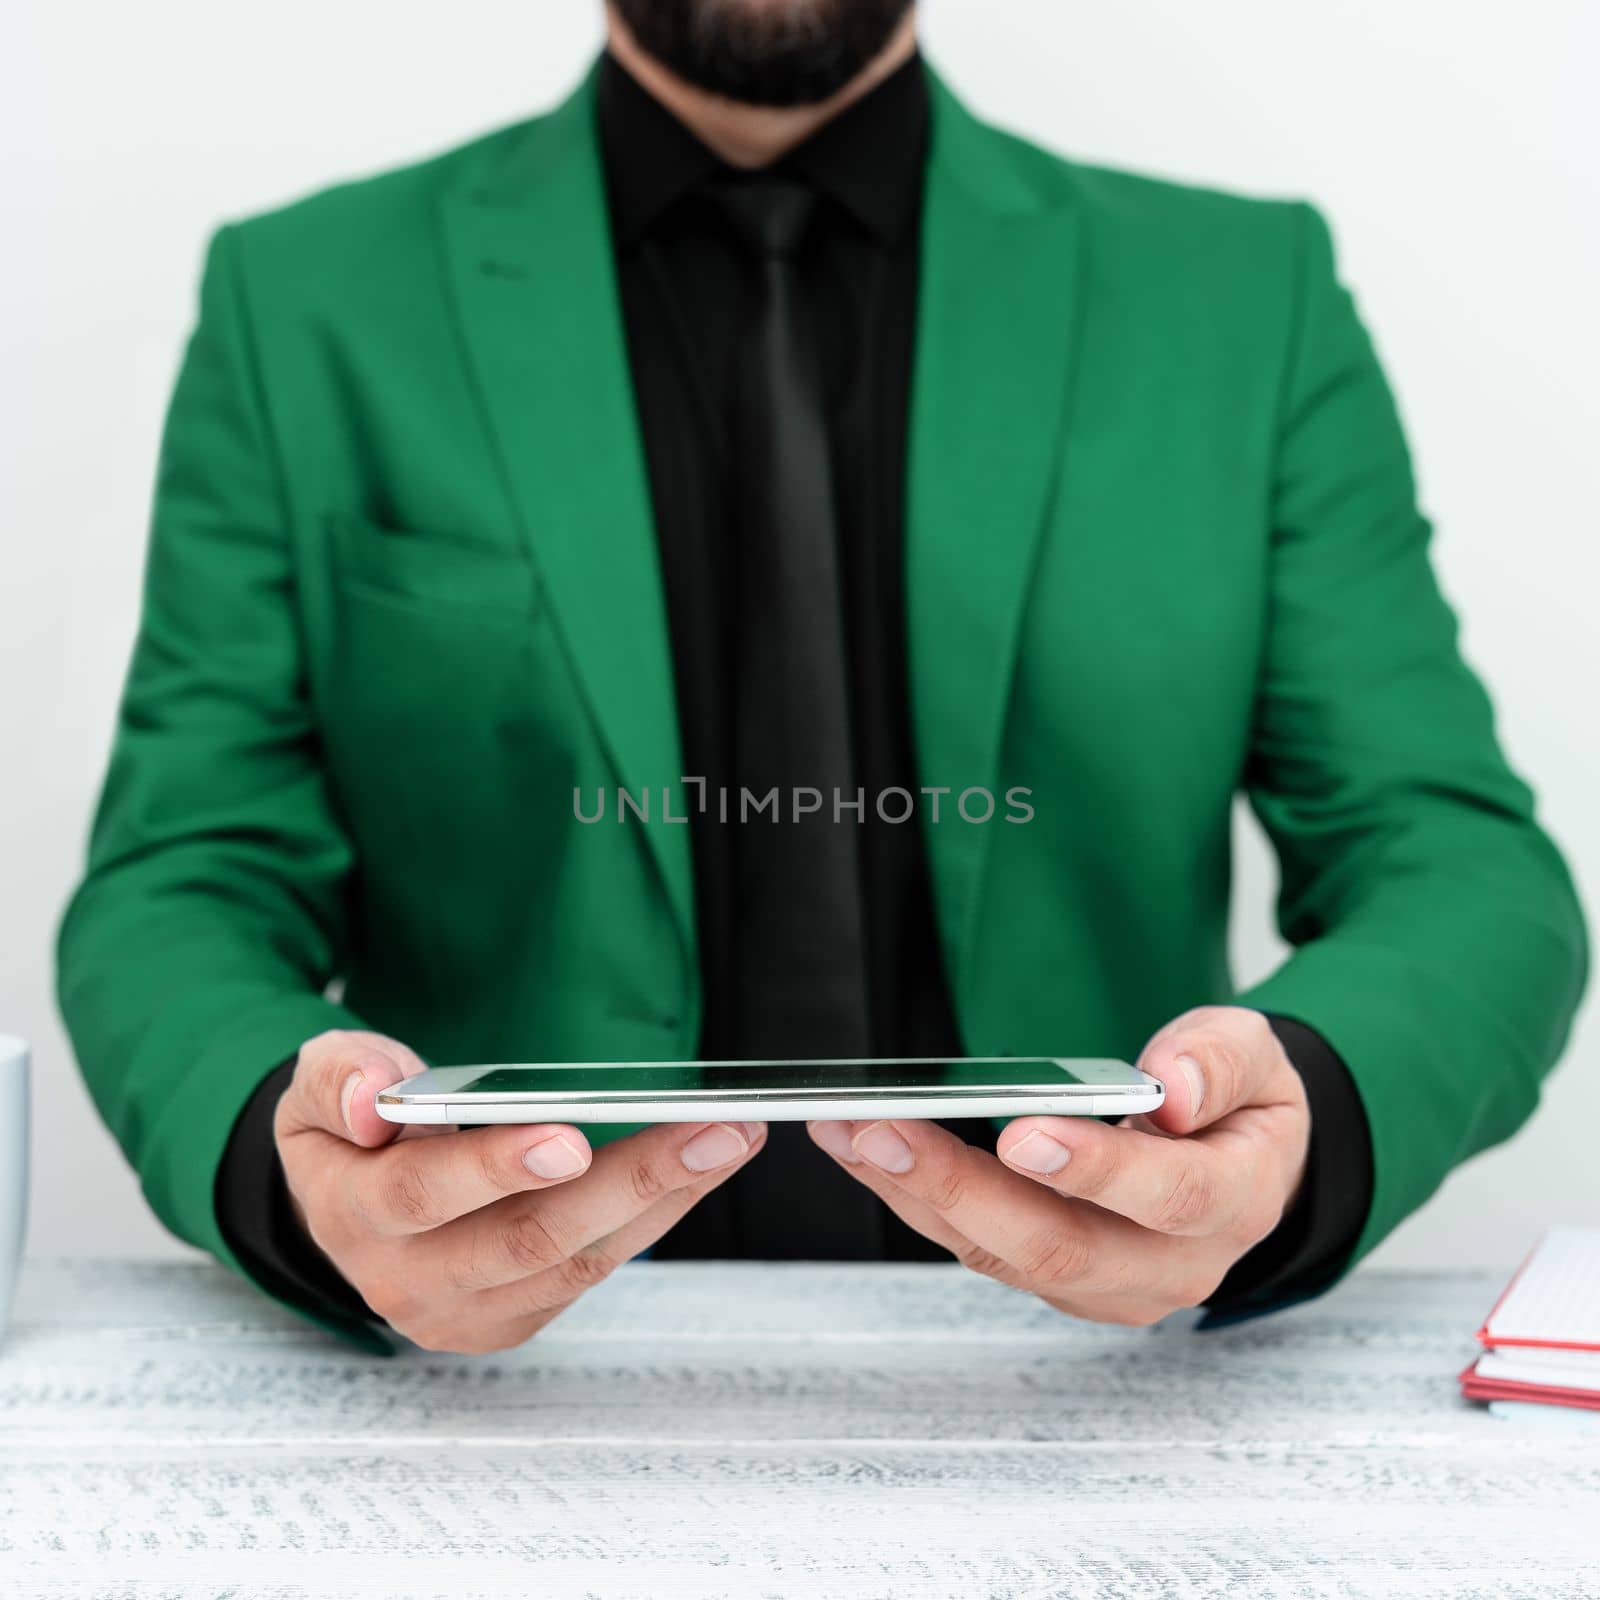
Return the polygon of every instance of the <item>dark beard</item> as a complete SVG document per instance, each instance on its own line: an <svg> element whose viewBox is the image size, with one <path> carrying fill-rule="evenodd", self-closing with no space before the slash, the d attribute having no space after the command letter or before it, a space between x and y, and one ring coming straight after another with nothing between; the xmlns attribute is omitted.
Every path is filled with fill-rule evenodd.
<svg viewBox="0 0 1600 1600"><path fill-rule="evenodd" d="M820 103L845 86L882 50L913 0L613 0L615 8L643 51L684 80L711 93L751 105L790 106Z"/></svg>

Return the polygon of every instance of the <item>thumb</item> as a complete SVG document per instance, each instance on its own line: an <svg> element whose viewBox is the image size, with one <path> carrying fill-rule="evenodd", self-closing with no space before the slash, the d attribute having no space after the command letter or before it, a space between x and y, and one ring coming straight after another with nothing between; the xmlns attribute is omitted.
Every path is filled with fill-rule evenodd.
<svg viewBox="0 0 1600 1600"><path fill-rule="evenodd" d="M377 1114L373 1100L378 1092L426 1070L425 1063L412 1050L394 1040L372 1032L338 1030L316 1036L301 1046L290 1088L285 1094L279 1109L287 1130L316 1129L365 1148L381 1147L403 1131Z"/></svg>
<svg viewBox="0 0 1600 1600"><path fill-rule="evenodd" d="M1273 1030L1262 1014L1240 1007L1206 1007L1184 1014L1153 1037L1140 1056L1139 1068L1162 1082L1167 1092L1164 1104L1147 1119L1162 1132L1183 1135L1215 1123L1244 1106L1283 1098L1282 1072L1293 1082L1295 1075Z"/></svg>

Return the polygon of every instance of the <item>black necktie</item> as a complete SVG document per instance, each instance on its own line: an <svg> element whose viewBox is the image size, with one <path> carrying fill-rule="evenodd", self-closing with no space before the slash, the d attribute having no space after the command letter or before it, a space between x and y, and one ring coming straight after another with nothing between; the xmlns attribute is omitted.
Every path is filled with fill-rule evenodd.
<svg viewBox="0 0 1600 1600"><path fill-rule="evenodd" d="M761 177L723 185L719 202L756 275L735 363L735 532L738 608L735 627L730 827L734 827L740 992L735 1009L741 1051L757 1058L854 1056L872 1053L859 851L860 812L834 805L857 800L832 472L822 389L798 257L817 202L811 191L783 177ZM846 1256L877 1253L878 1209L871 1195L812 1145L802 1125L774 1123L766 1150L738 1178L739 1231L754 1254L794 1255L785 1240L799 1207L809 1214L811 1247ZM775 791L778 813L753 808ZM827 1217L826 1242L815 1225Z"/></svg>

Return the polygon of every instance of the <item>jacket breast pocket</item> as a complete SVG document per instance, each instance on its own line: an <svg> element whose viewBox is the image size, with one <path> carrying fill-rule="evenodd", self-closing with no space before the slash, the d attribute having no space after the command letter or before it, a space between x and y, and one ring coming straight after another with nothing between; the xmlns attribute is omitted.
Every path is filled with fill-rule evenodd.
<svg viewBox="0 0 1600 1600"><path fill-rule="evenodd" d="M480 535L400 528L352 514L334 512L325 519L336 585L348 594L407 609L441 613L460 613L492 620L525 621L543 609L542 590L527 552L517 545L502 545Z"/></svg>

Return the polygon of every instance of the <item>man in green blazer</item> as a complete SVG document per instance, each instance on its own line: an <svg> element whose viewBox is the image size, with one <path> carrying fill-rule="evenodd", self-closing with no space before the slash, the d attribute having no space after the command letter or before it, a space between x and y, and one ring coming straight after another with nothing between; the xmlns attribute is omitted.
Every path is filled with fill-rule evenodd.
<svg viewBox="0 0 1600 1600"><path fill-rule="evenodd" d="M521 1340L636 1253L954 1257L1074 1314L1140 1324L1187 1304L1243 1315L1324 1289L1429 1196L1453 1165L1518 1128L1561 1049L1585 977L1585 932L1568 874L1505 759L1432 572L1397 411L1315 212L1072 164L975 121L917 56L908 0L811 0L807 7L615 0L604 64L558 109L431 160L220 229L162 445L142 621L86 872L60 931L60 1000L91 1090L165 1224L328 1326L379 1349L384 1324L435 1348L488 1350ZM372 1096L427 1060L629 1060L746 1054L1123 1054L1167 1084L1164 1110L1134 1126L1034 1117L994 1130L920 1123L489 1128L394 1140ZM1278 851L1286 962L1242 994L1227 972L1230 804L1242 790ZM761 773L854 795L820 827L719 819L707 779ZM586 820L618 790L657 809Z"/></svg>

